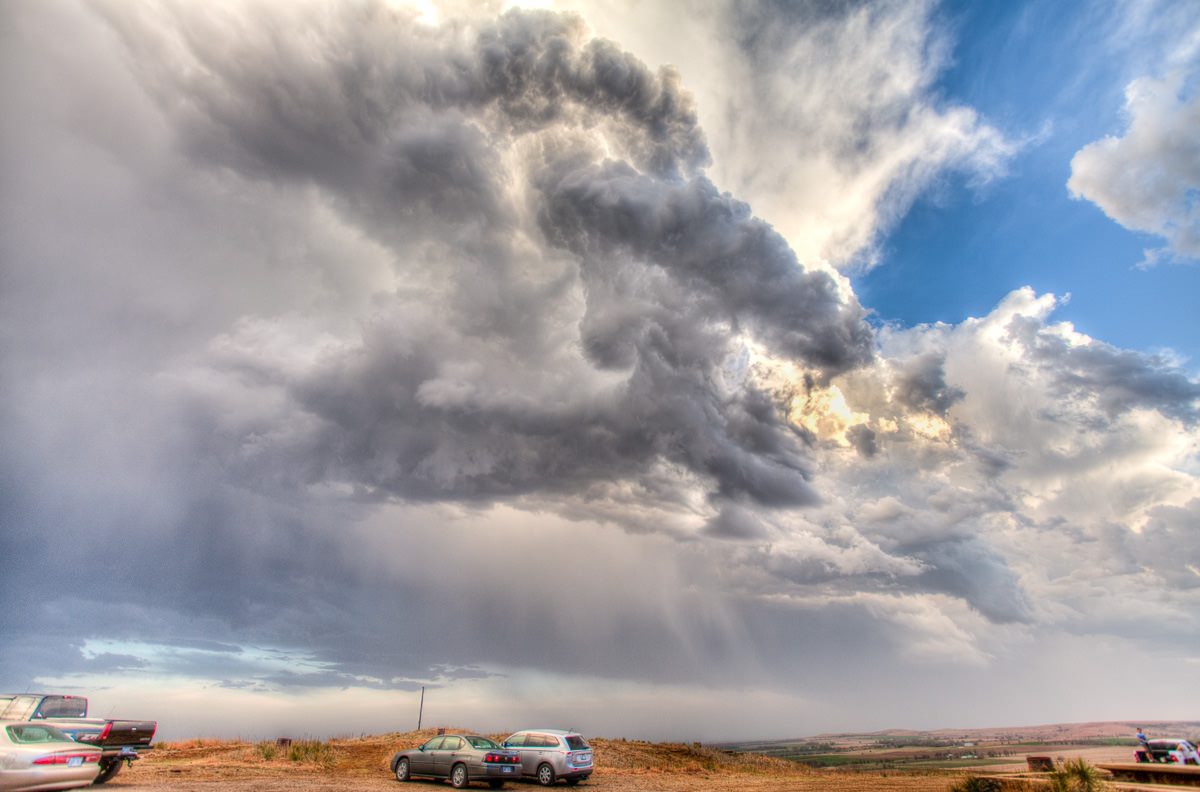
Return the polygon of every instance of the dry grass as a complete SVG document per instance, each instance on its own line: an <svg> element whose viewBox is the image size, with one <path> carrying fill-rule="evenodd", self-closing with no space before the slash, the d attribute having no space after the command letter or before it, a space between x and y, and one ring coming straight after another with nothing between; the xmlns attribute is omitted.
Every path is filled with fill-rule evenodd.
<svg viewBox="0 0 1200 792"><path fill-rule="evenodd" d="M779 774L800 774L811 772L796 763L757 754L728 752L695 744L659 743L596 738L589 741L594 751L595 762L598 767L631 772L700 774L715 773Z"/></svg>
<svg viewBox="0 0 1200 792"><path fill-rule="evenodd" d="M879 778L869 774L815 770L787 760L749 753L729 752L697 744L659 743L620 739L591 738L598 773L588 785L607 789L642 788L649 783L665 789L676 784L703 783L706 787L754 789L782 782L786 788L858 790L878 787ZM159 744L139 765L161 779L164 773L176 774L268 779L281 773L320 772L329 777L388 780L390 758L397 750L422 744L438 732L432 730L327 740L293 740L290 746L269 742L198 740ZM901 782L893 788L944 791L949 783L915 783L917 778L899 778L915 774L892 773L892 780ZM488 735L498 740L507 735Z"/></svg>
<svg viewBox="0 0 1200 792"><path fill-rule="evenodd" d="M200 739L158 744L146 758L154 764L229 765L256 765L297 763L346 770L386 767L391 757L398 749L420 745L438 732L433 729L411 732L326 740L293 740L290 745L281 745L274 741L260 741ZM730 752L695 744L657 743L619 739L590 738L597 767L625 772L691 774L724 773L763 774L811 774L811 770L790 761L750 753ZM499 741L508 734L487 735Z"/></svg>

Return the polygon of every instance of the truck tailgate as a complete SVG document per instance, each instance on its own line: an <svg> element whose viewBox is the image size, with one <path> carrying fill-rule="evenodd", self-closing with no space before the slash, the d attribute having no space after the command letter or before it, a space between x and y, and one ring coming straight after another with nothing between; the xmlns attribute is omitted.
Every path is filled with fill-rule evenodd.
<svg viewBox="0 0 1200 792"><path fill-rule="evenodd" d="M146 748L150 746L157 724L153 721L125 720L69 719L47 719L46 722L58 726L78 741L108 750L124 748Z"/></svg>
<svg viewBox="0 0 1200 792"><path fill-rule="evenodd" d="M99 744L103 747L127 747L144 748L149 747L153 738L157 724L153 721L123 720L111 720L111 725L103 739Z"/></svg>

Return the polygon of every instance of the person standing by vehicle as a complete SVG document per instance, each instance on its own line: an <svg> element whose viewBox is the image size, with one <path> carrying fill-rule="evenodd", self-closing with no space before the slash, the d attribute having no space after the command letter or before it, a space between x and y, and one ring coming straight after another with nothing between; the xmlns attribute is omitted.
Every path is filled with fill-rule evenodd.
<svg viewBox="0 0 1200 792"><path fill-rule="evenodd" d="M1140 750L1136 752L1135 757L1138 762L1149 762L1153 761L1153 754L1142 728L1139 725L1136 736L1139 743Z"/></svg>

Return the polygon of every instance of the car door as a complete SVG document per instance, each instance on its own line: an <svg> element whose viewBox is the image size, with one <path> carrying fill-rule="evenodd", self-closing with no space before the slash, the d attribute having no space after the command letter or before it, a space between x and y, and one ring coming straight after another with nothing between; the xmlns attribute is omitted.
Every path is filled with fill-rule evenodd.
<svg viewBox="0 0 1200 792"><path fill-rule="evenodd" d="M542 735L542 749L541 758L543 762L549 762L554 768L556 773L562 773L567 771L566 760L566 756L567 752L564 744L556 735Z"/></svg>
<svg viewBox="0 0 1200 792"><path fill-rule="evenodd" d="M434 758L437 747L443 741L445 737L435 737L427 741L420 749L410 753L410 775L432 775L434 771Z"/></svg>
<svg viewBox="0 0 1200 792"><path fill-rule="evenodd" d="M463 738L455 736L445 737L439 748L435 753L434 762L434 774L439 777L449 777L450 771L464 744Z"/></svg>
<svg viewBox="0 0 1200 792"><path fill-rule="evenodd" d="M538 775L538 765L546 761L547 752L554 743L554 738L543 734L526 734L524 741L524 747L521 751L521 775Z"/></svg>

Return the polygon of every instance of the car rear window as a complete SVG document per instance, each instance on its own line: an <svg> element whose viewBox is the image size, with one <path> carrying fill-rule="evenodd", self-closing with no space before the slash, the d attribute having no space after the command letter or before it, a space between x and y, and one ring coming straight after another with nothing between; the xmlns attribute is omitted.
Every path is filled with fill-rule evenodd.
<svg viewBox="0 0 1200 792"><path fill-rule="evenodd" d="M589 745L583 737L579 735L570 735L565 738L570 750L585 750L589 748Z"/></svg>
<svg viewBox="0 0 1200 792"><path fill-rule="evenodd" d="M56 742L68 742L72 740L63 732L50 726L38 724L15 724L7 727L7 731L13 742L22 744Z"/></svg>
<svg viewBox="0 0 1200 792"><path fill-rule="evenodd" d="M488 738L480 736L470 736L467 739L474 748L483 749L494 749L499 747L494 741Z"/></svg>

